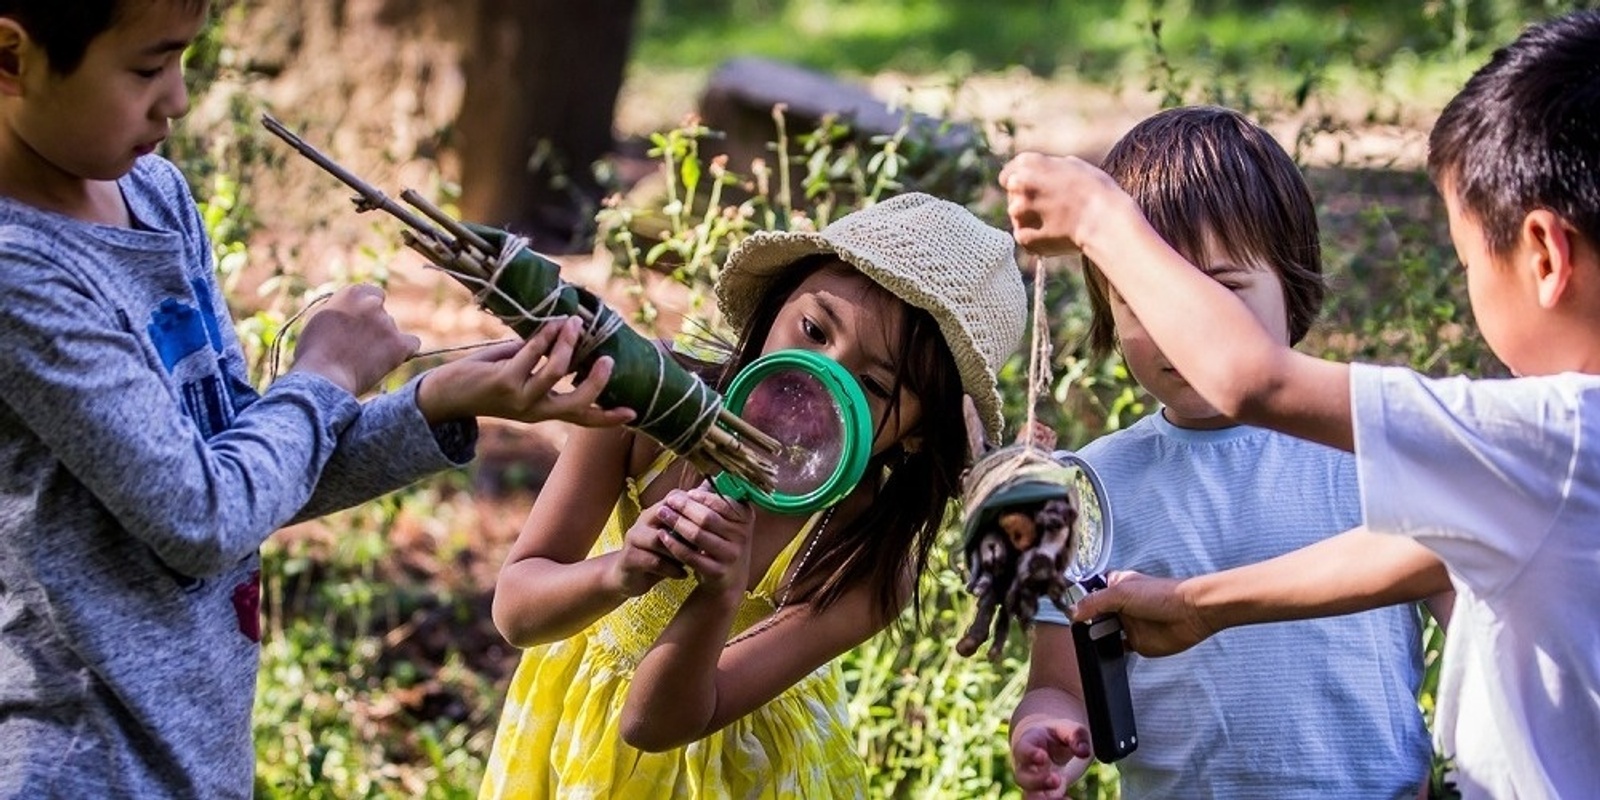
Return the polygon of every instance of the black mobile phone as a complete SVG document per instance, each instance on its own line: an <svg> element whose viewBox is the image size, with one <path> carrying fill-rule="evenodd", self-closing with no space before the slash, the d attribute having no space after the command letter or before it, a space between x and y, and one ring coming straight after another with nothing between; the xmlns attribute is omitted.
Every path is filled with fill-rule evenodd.
<svg viewBox="0 0 1600 800"><path fill-rule="evenodd" d="M1071 626L1088 717L1094 755L1100 762L1109 763L1119 760L1137 748L1137 734L1127 675L1125 654L1120 619L1116 614L1107 614L1085 623L1075 623Z"/></svg>

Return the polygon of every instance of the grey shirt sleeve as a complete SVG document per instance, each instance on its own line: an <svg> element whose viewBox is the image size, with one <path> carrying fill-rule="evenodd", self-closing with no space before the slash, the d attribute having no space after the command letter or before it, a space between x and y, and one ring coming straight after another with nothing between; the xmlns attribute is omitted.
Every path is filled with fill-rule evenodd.
<svg viewBox="0 0 1600 800"><path fill-rule="evenodd" d="M356 421L344 431L310 502L296 518L308 519L355 505L407 485L440 470L463 465L474 456L477 428L475 419L449 421L430 428L415 403L420 375L397 392L382 394L364 404Z"/></svg>
<svg viewBox="0 0 1600 800"><path fill-rule="evenodd" d="M218 573L255 551L267 535L293 518L306 504L340 437L362 411L353 397L327 380L306 374L288 374L240 412L232 426L206 439L181 411L175 395L128 326L42 253L27 255L15 248L0 284L12 300L0 305L0 325L10 346L0 351L0 397L130 534L146 543L172 569L195 577Z"/></svg>
<svg viewBox="0 0 1600 800"><path fill-rule="evenodd" d="M430 428L415 404L419 377L407 382L399 391L381 394L363 403L354 421L340 433L336 446L322 469L309 502L295 514L292 522L303 521L357 505L410 484L430 474L467 463L475 454L477 427L475 419L449 421ZM235 396L241 409L259 397L248 386L248 371L235 330L225 324L219 334L225 342L226 367L238 389ZM220 292L212 292L213 314L218 320L231 320L231 312ZM200 230L201 220L191 206L187 225L195 231ZM205 252L194 255L204 263ZM204 239L196 233L194 240L203 243Z"/></svg>

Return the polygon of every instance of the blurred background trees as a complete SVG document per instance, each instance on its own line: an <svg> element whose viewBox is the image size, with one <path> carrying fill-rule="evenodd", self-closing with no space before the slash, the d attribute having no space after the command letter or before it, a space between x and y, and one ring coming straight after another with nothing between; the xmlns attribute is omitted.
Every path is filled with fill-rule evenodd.
<svg viewBox="0 0 1600 800"><path fill-rule="evenodd" d="M460 155L461 211L467 218L530 232L545 249L565 251L585 244L603 193L592 166L613 151L613 118L633 35L638 0L475 0L457 5L463 21L461 65L465 89L457 130Z"/></svg>

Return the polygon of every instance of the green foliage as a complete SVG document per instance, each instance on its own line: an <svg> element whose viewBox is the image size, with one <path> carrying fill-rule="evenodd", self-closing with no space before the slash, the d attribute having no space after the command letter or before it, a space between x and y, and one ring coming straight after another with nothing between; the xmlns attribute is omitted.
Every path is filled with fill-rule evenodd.
<svg viewBox="0 0 1600 800"><path fill-rule="evenodd" d="M898 130L888 135L862 136L845 121L829 116L814 129L791 138L783 106L772 109L777 141L770 143L775 163L758 158L741 174L713 149L722 135L693 119L677 128L652 134L649 155L661 162L662 194L652 200L610 198L598 218L606 245L640 303L639 321L653 324L658 312L644 295L644 271L657 271L689 289L690 315L711 316L705 303L725 256L745 237L756 231L817 230L842 215L903 191L924 191L971 206L979 205L981 187L992 186L1003 160L980 131L952 146L940 140L948 128L922 123L907 114ZM999 209L990 209L986 216L995 217Z"/></svg>
<svg viewBox="0 0 1600 800"><path fill-rule="evenodd" d="M267 798L344 798L399 797L451 800L474 797L497 706L484 700L495 695L491 682L451 649L438 664L404 658L404 638L414 635L419 621L439 617L462 620L474 613L462 597L428 594L428 587L394 582L389 540L407 508L435 514L450 509L448 479L328 518L324 523L326 536L276 539L263 549L263 610L268 621L255 712L254 732L258 757L256 796Z"/></svg>
<svg viewBox="0 0 1600 800"><path fill-rule="evenodd" d="M1253 81L1280 83L1299 74L1302 66L1328 63L1342 74L1396 61L1447 69L1465 56L1510 40L1524 22L1592 3L1551 0L1434 0L1413 4L1360 0L1335 4L1254 0L1104 0L1009 2L986 0L647 0L642 4L638 59L657 66L699 66L737 55L765 55L836 72L868 74L891 69L915 73L1003 70L1021 66L1042 77L1073 77L1110 85L1150 69L1145 36L1152 19L1163 19L1169 48L1183 57L1185 70L1201 75L1245 75ZM1329 40L1348 38L1350 46L1330 49Z"/></svg>
<svg viewBox="0 0 1600 800"><path fill-rule="evenodd" d="M1337 125L1316 104L1352 85L1371 103L1370 121L1389 121L1405 103L1394 88L1430 70L1451 91L1487 48L1507 40L1523 21L1590 4L1539 0L1445 0L1409 5L1360 0L1329 10L1319 4L1224 0L998 4L984 0L646 0L640 58L648 64L705 66L739 51L785 57L825 69L866 72L892 67L957 73L1020 64L1041 75L1069 72L1112 82L1135 75L1166 104L1218 101L1267 119L1303 119L1301 144ZM475 518L462 511L461 475L452 473L327 520L309 534L276 537L263 548L266 634L255 720L261 798L470 797L475 793L501 700L483 644L467 634L483 622L484 591L467 580L418 577L395 563L394 536L406 525L428 525L448 561L478 549ZM691 319L707 316L706 293L729 249L755 230L810 229L883 196L917 187L965 204L999 224L999 212L982 195L1003 158L982 135L957 149L938 145L939 133L908 123L890 136L863 139L837 119L793 135L780 108L771 161L734 166L715 154L719 134L693 122L651 137L666 189L654 201L614 200L600 214L617 267L640 283L648 272L691 287ZM952 559L957 535L946 529L924 591L923 629L875 637L843 658L860 749L870 765L874 797L1015 797L1007 760L1006 722L1025 681L1027 643L1015 634L998 663L958 657L953 646L973 612ZM1329 202L1321 211L1331 292L1326 319L1303 348L1332 357L1408 364L1429 372L1497 373L1498 367L1479 342L1426 179L1312 170L1314 195L1363 198L1359 209ZM1155 408L1117 359L1092 360L1082 342L1089 318L1079 274L1051 264L1047 284L1053 381L1036 410L1070 448L1130 423ZM254 220L245 169L274 163L254 127L255 107L248 97L234 96L222 127L176 136L165 149L191 180L216 251L218 275L231 295L242 283ZM293 346L285 314L322 290L289 273L270 276L260 289L270 300L238 325L253 362L263 365L272 346ZM226 63L215 26L187 54L197 94L212 86ZM1015 357L1001 373L1008 420L1027 413L1026 360ZM1117 797L1114 769L1096 767L1072 796L1097 799ZM1422 708L1431 714L1441 640L1432 628ZM427 621L444 625L443 646L422 652L407 649ZM234 4L216 3L219 24L228 25ZM1438 764L1434 784L1443 789L1446 765Z"/></svg>

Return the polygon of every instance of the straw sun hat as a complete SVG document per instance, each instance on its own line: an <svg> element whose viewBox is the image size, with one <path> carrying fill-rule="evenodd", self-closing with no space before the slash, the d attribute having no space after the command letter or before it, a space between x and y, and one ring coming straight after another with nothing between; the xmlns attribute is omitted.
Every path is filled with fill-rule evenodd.
<svg viewBox="0 0 1600 800"><path fill-rule="evenodd" d="M966 393L971 396L991 441L999 441L1004 423L995 373L1020 342L1025 326L1026 298L1010 235L983 222L962 206L919 193L906 193L839 218L819 232L757 232L746 239L729 255L716 287L719 306L726 320L737 329L745 326L771 282L804 256L825 253L834 254L910 305L932 314L953 354Z"/></svg>

